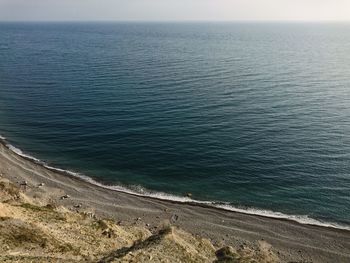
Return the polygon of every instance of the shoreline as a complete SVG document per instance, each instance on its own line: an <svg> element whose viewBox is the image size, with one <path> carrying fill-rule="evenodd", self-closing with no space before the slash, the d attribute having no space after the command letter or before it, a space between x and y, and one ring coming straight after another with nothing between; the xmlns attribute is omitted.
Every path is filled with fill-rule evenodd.
<svg viewBox="0 0 350 263"><path fill-rule="evenodd" d="M25 157L11 150L5 138L0 137L0 171L3 176L17 184L22 181L28 181L27 195L43 199L54 200L59 204L74 210L75 204L81 204L85 208L91 209L96 215L112 218L128 224L137 221L139 217L152 228L165 220L170 220L176 226L180 227L193 234L208 238L214 243L224 242L235 246L239 246L246 243L253 244L257 240L265 240L277 250L283 262L293 261L330 262L350 262L350 230L307 224L302 224L290 219L272 217L226 210L222 208L206 204L201 204L189 201L183 202L172 200L166 200L153 197L127 193L89 182L83 178L77 177L74 173L45 165L39 159L34 163L30 156ZM62 200L61 196L69 194L70 198ZM44 187L36 187L41 183L45 183Z"/></svg>
<svg viewBox="0 0 350 263"><path fill-rule="evenodd" d="M324 222L317 219L311 218L306 215L293 215L275 211L256 208L243 208L235 207L226 202L205 201L192 199L188 197L184 197L165 193L166 192L157 192L146 189L145 193L141 193L126 187L119 185L106 185L97 181L90 177L80 173L48 165L43 161L25 153L20 149L8 142L6 138L0 135L0 143L15 154L28 161L54 172L80 180L101 188L106 189L139 197L150 198L156 200L167 201L176 204L187 204L195 206L200 206L205 208L209 208L257 216L294 222L305 225L309 225L350 231L350 225L346 225L335 222Z"/></svg>

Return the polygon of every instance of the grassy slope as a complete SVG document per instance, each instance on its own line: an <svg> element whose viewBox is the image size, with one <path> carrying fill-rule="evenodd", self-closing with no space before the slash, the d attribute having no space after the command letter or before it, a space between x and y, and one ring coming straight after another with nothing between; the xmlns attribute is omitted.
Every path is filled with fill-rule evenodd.
<svg viewBox="0 0 350 263"><path fill-rule="evenodd" d="M0 262L260 262L278 262L278 259L267 243L259 241L254 249L246 247L235 249L231 247L215 248L209 240L194 236L168 224L163 224L156 232L152 233L144 226L133 222L126 225L121 225L112 220L96 218L93 214L72 212L63 207L57 207L54 203L44 204L38 204L24 195L17 187L6 180L0 178Z"/></svg>

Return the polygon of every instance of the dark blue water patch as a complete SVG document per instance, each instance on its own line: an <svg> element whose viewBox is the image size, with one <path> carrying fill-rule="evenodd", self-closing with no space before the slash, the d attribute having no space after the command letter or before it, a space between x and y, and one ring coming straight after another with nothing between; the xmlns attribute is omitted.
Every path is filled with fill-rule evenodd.
<svg viewBox="0 0 350 263"><path fill-rule="evenodd" d="M314 218L350 224L350 31L349 24L189 23L166 24L152 23L77 23L45 24L1 23L0 28L0 133L25 151L56 166L81 172L107 184L140 185L148 189L179 195L191 192L196 199L222 201L238 206L266 209L291 214L308 215Z"/></svg>

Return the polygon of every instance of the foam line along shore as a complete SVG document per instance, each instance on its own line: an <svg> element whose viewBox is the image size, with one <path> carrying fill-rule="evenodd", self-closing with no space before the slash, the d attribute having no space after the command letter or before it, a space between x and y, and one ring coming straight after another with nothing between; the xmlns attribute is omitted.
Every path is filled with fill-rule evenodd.
<svg viewBox="0 0 350 263"><path fill-rule="evenodd" d="M350 231L350 226L345 225L332 222L325 222L314 219L306 215L290 215L279 212L266 210L255 208L245 208L232 206L231 204L222 202L197 200L187 197L178 196L162 192L157 192L146 189L141 186L130 187L119 185L106 185L99 182L90 177L77 172L63 169L46 164L45 162L25 153L20 149L9 143L4 136L0 135L0 143L17 155L27 160L43 167L53 172L61 174L62 176L72 176L80 180L87 182L92 185L110 190L128 194L136 196L162 200L181 204L184 203L229 211L233 212L259 216L277 219L280 219L294 221L301 224L312 225L324 227L328 227ZM61 179L64 180L64 177Z"/></svg>

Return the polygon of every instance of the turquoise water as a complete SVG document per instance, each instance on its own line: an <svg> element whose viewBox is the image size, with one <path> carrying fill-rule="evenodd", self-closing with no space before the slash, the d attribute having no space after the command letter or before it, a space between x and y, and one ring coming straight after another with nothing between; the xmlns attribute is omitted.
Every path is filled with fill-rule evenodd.
<svg viewBox="0 0 350 263"><path fill-rule="evenodd" d="M105 184L124 186L144 194L150 191L182 196L189 191L196 200L214 201L233 207L264 213L268 210L291 215L301 215L322 221L350 225L350 24L190 23L73 23L47 24L1 23L0 28L0 133L13 145L53 166L79 172Z"/></svg>

